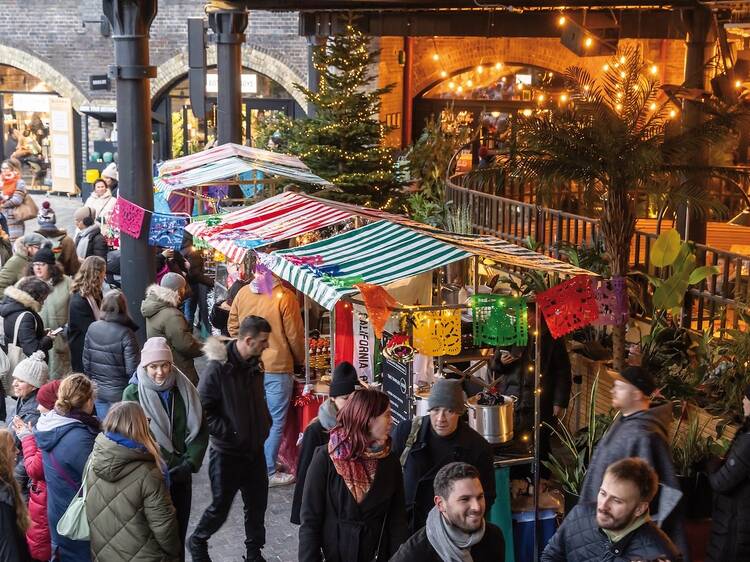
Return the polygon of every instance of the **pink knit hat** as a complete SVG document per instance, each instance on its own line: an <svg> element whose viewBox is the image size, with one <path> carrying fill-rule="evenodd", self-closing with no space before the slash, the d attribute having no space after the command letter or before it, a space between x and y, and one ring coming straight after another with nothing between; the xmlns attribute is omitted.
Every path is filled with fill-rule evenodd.
<svg viewBox="0 0 750 562"><path fill-rule="evenodd" d="M152 337L146 341L141 352L141 357L140 366L145 368L149 364L157 362L166 362L174 363L172 352L164 337Z"/></svg>

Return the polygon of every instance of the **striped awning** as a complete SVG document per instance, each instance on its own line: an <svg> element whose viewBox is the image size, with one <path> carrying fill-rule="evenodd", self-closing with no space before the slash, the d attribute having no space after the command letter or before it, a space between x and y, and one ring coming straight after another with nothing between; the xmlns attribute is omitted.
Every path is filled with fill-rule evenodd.
<svg viewBox="0 0 750 562"><path fill-rule="evenodd" d="M159 174L154 183L156 192L170 193L175 190L196 187L207 183L229 180L241 174L252 171L259 171L269 176L284 178L294 182L325 186L332 185L327 181L312 173L308 167L297 157L229 143L186 156L164 162L159 168Z"/></svg>
<svg viewBox="0 0 750 562"><path fill-rule="evenodd" d="M306 198L323 203L330 207L372 220L384 220L402 225L415 230L423 234L451 244L480 257L490 259L505 266L554 273L571 276L582 275L597 275L592 272L569 263L494 236L469 234L459 234L446 231L408 218L404 216L350 204L319 199L305 194Z"/></svg>
<svg viewBox="0 0 750 562"><path fill-rule="evenodd" d="M231 262L241 262L248 250L291 238L347 220L353 216L350 212L333 208L320 201L308 198L294 192L285 192L275 196L222 216L214 221L197 221L190 224L186 229L190 234L203 240L209 245L227 256Z"/></svg>
<svg viewBox="0 0 750 562"><path fill-rule="evenodd" d="M435 269L471 256L468 252L403 226L385 221L380 221L301 247L285 250L262 256L262 260L274 273L329 310L344 296L356 293L356 289L337 287L304 265L299 265L300 259L315 257L324 267L337 267L336 277L352 277L361 276L366 283L383 285Z"/></svg>

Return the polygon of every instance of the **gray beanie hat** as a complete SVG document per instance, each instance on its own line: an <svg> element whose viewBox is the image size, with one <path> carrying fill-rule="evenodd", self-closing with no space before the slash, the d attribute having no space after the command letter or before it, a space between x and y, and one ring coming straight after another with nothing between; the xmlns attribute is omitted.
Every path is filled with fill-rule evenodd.
<svg viewBox="0 0 750 562"><path fill-rule="evenodd" d="M51 241L44 236L40 234L34 232L25 235L19 238L20 243L25 247L34 246L43 247L52 245Z"/></svg>
<svg viewBox="0 0 750 562"><path fill-rule="evenodd" d="M437 408L446 408L452 410L457 413L463 413L465 410L465 395L460 380L442 379L437 379L432 388L428 400L428 406L430 410Z"/></svg>
<svg viewBox="0 0 750 562"><path fill-rule="evenodd" d="M165 274L162 278L160 282L160 286L174 291L178 291L186 286L186 282L185 278L181 275L174 272L170 272Z"/></svg>
<svg viewBox="0 0 750 562"><path fill-rule="evenodd" d="M36 351L26 358L19 362L13 371L12 376L14 378L27 383L37 388L41 387L48 381L49 373L48 366L45 360L45 355L43 351Z"/></svg>

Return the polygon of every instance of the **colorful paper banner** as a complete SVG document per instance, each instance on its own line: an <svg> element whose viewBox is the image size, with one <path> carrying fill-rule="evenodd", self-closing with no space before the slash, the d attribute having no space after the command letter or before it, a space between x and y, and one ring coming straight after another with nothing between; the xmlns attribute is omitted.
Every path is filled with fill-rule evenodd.
<svg viewBox="0 0 750 562"><path fill-rule="evenodd" d="M591 276L580 275L569 279L537 295L537 303L540 307L553 338L558 338L592 323L599 318L599 308Z"/></svg>
<svg viewBox="0 0 750 562"><path fill-rule="evenodd" d="M189 222L188 217L179 215L172 215L152 214L148 241L149 245L180 250L182 246L185 228Z"/></svg>
<svg viewBox="0 0 750 562"><path fill-rule="evenodd" d="M414 348L420 353L431 356L458 355L461 350L461 317L460 310L443 310L439 311L425 311L413 313L414 327L412 335Z"/></svg>
<svg viewBox="0 0 750 562"><path fill-rule="evenodd" d="M526 299L519 297L513 297L491 294L479 294L471 297L473 319L474 345L486 345L494 347L512 345L526 345L528 338L528 315Z"/></svg>
<svg viewBox="0 0 750 562"><path fill-rule="evenodd" d="M128 201L122 197L118 197L110 215L109 223L120 231L134 238L139 238L141 233L146 210Z"/></svg>
<svg viewBox="0 0 750 562"><path fill-rule="evenodd" d="M626 280L622 277L616 277L609 279L602 279L597 282L596 291L596 296L599 318L593 323L597 325L621 325L627 322L629 315L629 311Z"/></svg>

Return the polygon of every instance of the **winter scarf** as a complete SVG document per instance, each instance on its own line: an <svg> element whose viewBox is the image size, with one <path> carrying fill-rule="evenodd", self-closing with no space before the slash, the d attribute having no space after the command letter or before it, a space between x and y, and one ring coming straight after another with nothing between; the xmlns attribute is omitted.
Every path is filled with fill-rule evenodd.
<svg viewBox="0 0 750 562"><path fill-rule="evenodd" d="M474 533L467 533L448 523L442 515L436 506L429 511L425 528L427 539L443 562L474 562L470 551L472 547L481 541L485 532L485 523L482 519L482 527Z"/></svg>
<svg viewBox="0 0 750 562"><path fill-rule="evenodd" d="M78 409L72 409L66 414L56 410L59 415L76 420L91 428L96 432L101 431L101 427L100 420L95 416Z"/></svg>
<svg viewBox="0 0 750 562"><path fill-rule="evenodd" d="M141 443L133 440L120 433L114 432L105 432L105 436L112 441L127 448L141 452L141 453L150 454L146 447ZM159 458L155 460L161 470L165 480L167 489L170 485L168 467L164 459Z"/></svg>
<svg viewBox="0 0 750 562"><path fill-rule="evenodd" d="M334 401L329 398L323 402L318 411L318 419L322 426L326 431L330 431L336 424L336 418L338 410Z"/></svg>
<svg viewBox="0 0 750 562"><path fill-rule="evenodd" d="M344 438L344 431L341 427L331 431L328 447L328 452L336 471L343 480L357 503L361 503L365 498L371 487L375 477L379 459L387 457L390 452L390 438L385 446L379 449L368 449L361 458L354 459L350 458L351 452L351 443Z"/></svg>
<svg viewBox="0 0 750 562"><path fill-rule="evenodd" d="M11 172L2 175L2 192L5 197L11 197L15 192L17 188L17 183L21 176L16 172Z"/></svg>
<svg viewBox="0 0 750 562"><path fill-rule="evenodd" d="M158 444L169 453L174 453L174 447L172 441L172 421L164 405L168 399L169 390L176 387L185 405L186 410L188 434L185 440L186 445L190 444L200 432L203 414L199 395L195 388L188 378L173 365L172 370L162 384L156 384L150 376L146 373L144 368L139 366L137 372L139 401L149 419L149 425Z"/></svg>
<svg viewBox="0 0 750 562"><path fill-rule="evenodd" d="M100 231L100 226L97 224L93 224L87 227L82 231L81 230L76 248L77 257L82 260L86 258L88 249L89 240L95 233Z"/></svg>

